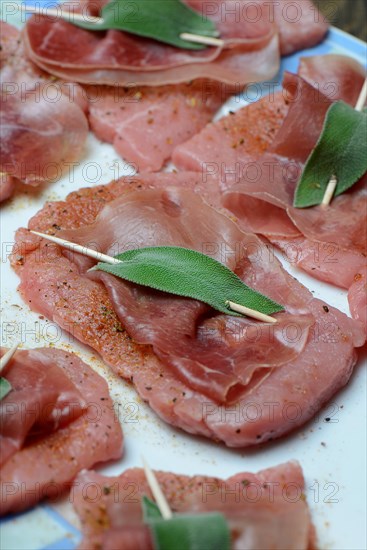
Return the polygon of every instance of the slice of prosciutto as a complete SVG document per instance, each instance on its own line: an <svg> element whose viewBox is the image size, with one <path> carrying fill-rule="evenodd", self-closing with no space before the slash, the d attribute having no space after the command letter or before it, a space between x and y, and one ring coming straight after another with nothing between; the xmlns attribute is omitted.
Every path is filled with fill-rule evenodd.
<svg viewBox="0 0 367 550"><path fill-rule="evenodd" d="M310 550L316 548L316 537L305 495L305 483L300 465L294 461L254 473L240 472L224 480L214 477L196 475L191 477L160 471L154 473L173 513L200 513L219 512L225 516L231 532L231 548L235 550L249 550L271 548L275 550ZM83 550L137 550L151 550L154 546L150 531L147 525L143 523L141 500L144 495L154 500L142 468L130 469L115 477L105 477L93 471L84 471L79 474L72 492L74 507L81 521L84 537L79 548ZM88 499L88 487L97 488L98 498Z"/></svg>
<svg viewBox="0 0 367 550"><path fill-rule="evenodd" d="M21 358L15 357L4 370L2 374L11 385L13 390L0 402L1 465L24 446L26 438L39 435L44 436L51 433L75 420L86 410L87 406L81 394L63 370L55 364L45 366L44 357L39 353L39 357L23 353Z"/></svg>
<svg viewBox="0 0 367 550"><path fill-rule="evenodd" d="M0 81L1 85L0 143L1 166L1 177L0 200L4 200L10 197L15 189L16 182L22 182L29 185L36 186L43 183L57 180L72 162L79 160L83 153L88 130L88 123L80 102L80 90L73 86L75 98L68 92L67 84L52 81L36 67L24 58L23 50L18 31L1 21L1 45L2 49Z"/></svg>
<svg viewBox="0 0 367 550"><path fill-rule="evenodd" d="M23 510L44 498L57 496L68 487L78 472L100 462L119 458L122 453L122 433L120 424L114 414L113 404L105 380L75 355L58 349L42 348L31 350L18 350L1 374L11 383L13 389L1 402L0 413L1 417L0 436L2 449L1 458L1 514Z"/></svg>
<svg viewBox="0 0 367 550"><path fill-rule="evenodd" d="M169 86L127 88L106 86L84 86L86 95L89 99L89 120L92 131L103 141L112 143L117 153L126 160L134 165L136 171L158 171L170 157L174 148L197 133L211 120L214 114L232 91L232 89L225 90L218 84L214 84L207 81L199 80L192 83Z"/></svg>
<svg viewBox="0 0 367 550"><path fill-rule="evenodd" d="M74 336L97 351L116 373L133 383L139 393L164 420L189 432L204 435L238 447L256 444L286 433L308 420L349 378L356 360L354 348L363 345L364 339L359 324L313 297L311 293L286 273L257 237L243 233L228 218L211 208L189 189L200 192L203 187L200 174L195 173L144 175L125 178L107 185L72 193L66 201L47 204L29 223L30 228L53 233L58 226L63 233L87 244L115 254L125 249L165 242L196 247L230 265L251 286L284 304L287 311L278 315L277 327L269 334L269 326L242 318L220 315L198 302L148 291L101 273L97 278L85 272L94 263L78 254L70 254L22 229L17 232L12 262L21 279L20 292L31 307L69 331L72 326ZM295 416L284 412L291 401L297 412ZM217 179L211 178L211 192L220 185ZM267 407L273 402L278 403L270 415ZM236 406L238 415L225 414ZM68 285L57 285L57 280L66 280ZM175 188L166 187L174 182Z"/></svg>

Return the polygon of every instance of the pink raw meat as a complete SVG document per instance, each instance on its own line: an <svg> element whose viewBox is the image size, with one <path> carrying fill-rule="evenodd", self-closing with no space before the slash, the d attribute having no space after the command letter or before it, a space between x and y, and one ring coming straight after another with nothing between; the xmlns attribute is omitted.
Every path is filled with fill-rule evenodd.
<svg viewBox="0 0 367 550"><path fill-rule="evenodd" d="M158 171L170 157L174 148L201 130L210 120L232 90L228 88L227 92L220 86L201 80L193 83L169 86L132 88L132 89L94 86L84 87L89 99L89 120L92 130L100 140L112 143L117 153L134 166L137 171Z"/></svg>
<svg viewBox="0 0 367 550"><path fill-rule="evenodd" d="M69 380L64 393L60 392L58 407L62 407L62 400L72 398L74 404L76 398L76 418L69 417L70 422L65 425L61 424L56 431L51 427L48 434L43 433L26 440L24 446L9 458L1 467L1 514L23 510L33 505L47 496L54 497L60 495L71 483L78 472L84 468L88 468L100 462L119 458L122 453L122 431L118 420L115 416L106 381L75 355L65 351L52 348L17 351L4 374L11 374L14 369L22 371L24 368L49 370L53 379L56 373L60 383L63 374ZM20 395L18 391L11 392L5 399L4 408L9 408L15 397L17 405L21 402L29 409L35 404L31 385L26 396ZM49 398L44 396L45 385L40 393L40 408ZM35 379L35 392L40 384ZM21 383L17 380L13 382L16 387ZM68 394L70 384L73 392Z"/></svg>

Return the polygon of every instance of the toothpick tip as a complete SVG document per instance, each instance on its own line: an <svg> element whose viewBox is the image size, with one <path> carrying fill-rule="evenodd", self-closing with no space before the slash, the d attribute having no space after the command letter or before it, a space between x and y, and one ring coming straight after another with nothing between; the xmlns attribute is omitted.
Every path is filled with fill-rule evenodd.
<svg viewBox="0 0 367 550"><path fill-rule="evenodd" d="M154 473L143 456L141 458L143 464L146 477L149 486L155 499L157 505L164 519L172 519L172 512L159 484L157 479Z"/></svg>
<svg viewBox="0 0 367 550"><path fill-rule="evenodd" d="M359 96L355 106L355 109L360 112L362 111L365 105L367 98L367 77L365 80Z"/></svg>
<svg viewBox="0 0 367 550"><path fill-rule="evenodd" d="M32 233L45 239L55 243L75 253L79 253L97 260L97 261L112 264L117 264L121 263L120 260L84 246L79 244L73 243L64 239L51 235L32 230L28 230Z"/></svg>
<svg viewBox="0 0 367 550"><path fill-rule="evenodd" d="M8 350L1 358L0 361L0 372L2 371L12 358L15 353L17 350L20 344L20 342L18 342L10 348Z"/></svg>
<svg viewBox="0 0 367 550"><path fill-rule="evenodd" d="M235 311L253 319L268 323L277 323L277 319L275 318L247 307L229 300L226 300L225 305L234 311Z"/></svg>
<svg viewBox="0 0 367 550"><path fill-rule="evenodd" d="M217 38L208 36L204 36L191 33L181 33L180 36L181 39L187 41L195 43L200 44L217 47L220 47L224 46L224 40Z"/></svg>
<svg viewBox="0 0 367 550"><path fill-rule="evenodd" d="M328 183L327 187L324 194L321 204L322 207L325 207L329 205L333 197L338 181L335 175L333 175Z"/></svg>

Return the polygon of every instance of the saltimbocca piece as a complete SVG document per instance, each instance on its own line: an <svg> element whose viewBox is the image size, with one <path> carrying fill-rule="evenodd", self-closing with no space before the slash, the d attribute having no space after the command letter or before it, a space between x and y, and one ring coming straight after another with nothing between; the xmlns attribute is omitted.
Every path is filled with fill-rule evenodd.
<svg viewBox="0 0 367 550"><path fill-rule="evenodd" d="M115 30L104 32L92 32L76 27L65 21L47 18L31 18L27 24L25 34L29 56L36 64L53 74L82 83L132 86L147 85L160 85L185 82L199 78L207 78L230 84L245 83L265 80L276 74L281 56L314 45L321 41L327 32L328 25L310 0L302 0L300 8L290 0L244 0L240 3L229 0L187 0L186 3L204 17L213 20L225 46L207 48L199 51L184 50L150 39ZM108 0L82 0L74 3L73 9L82 9L97 16ZM137 17L136 6L131 4L126 16Z"/></svg>
<svg viewBox="0 0 367 550"><path fill-rule="evenodd" d="M0 24L1 36L0 79L2 93L1 102L0 125L1 145L0 149L1 161L0 201L7 199L13 194L17 181L33 186L56 180L68 167L73 162L81 159L88 131L88 121L83 111L87 105L81 96L81 88L77 85L64 82L57 82L27 59L24 53L19 31L1 20Z"/></svg>
<svg viewBox="0 0 367 550"><path fill-rule="evenodd" d="M36 64L49 72L58 76L62 75L76 82L91 84L101 84L131 86L156 86L186 82L199 78L208 78L231 84L244 83L263 80L275 74L279 65L279 41L275 24L267 16L268 11L264 9L257 15L259 20L255 24L248 19L222 17L222 10L237 7L232 1L218 0L210 6L200 0L195 0L190 4L200 13L206 14L208 9L217 12L212 16L227 47L212 47L197 51L185 50L150 39L115 30L104 32L91 32L59 19L52 21L48 18L31 18L25 27L25 34L28 55ZM75 5L98 14L100 8L106 4L107 0L98 0L94 2L86 0Z"/></svg>
<svg viewBox="0 0 367 550"><path fill-rule="evenodd" d="M222 261L240 276L245 283L283 305L286 311L276 314L278 322L273 326L248 319L219 314L204 304L188 299L167 295L131 284L104 273L86 273L94 262L78 254L73 254L34 236L24 229L18 231L12 261L21 278L20 290L31 308L42 313L95 349L118 374L133 382L139 393L164 420L187 431L222 440L229 446L243 446L259 443L278 436L305 422L339 388L347 382L356 360L355 348L364 343L359 325L337 310L314 298L309 291L284 271L280 264L256 236L244 233L227 217L212 208L190 189L201 189L200 175L193 173L143 175L122 179L107 185L72 193L65 202L49 203L30 222L29 227L53 233L113 255L128 249L154 245L176 245L197 249ZM211 187L218 186L218 181L212 178ZM293 407L293 415L285 412L288 407Z"/></svg>
<svg viewBox="0 0 367 550"><path fill-rule="evenodd" d="M218 512L224 515L231 533L231 549L236 550L248 550L256 548L271 548L275 550L311 550L316 547L315 532L312 524L305 494L305 484L301 467L298 463L293 461L255 473L242 472L225 479L199 475L189 476L160 471L154 473L173 512L179 514L192 513L196 515L214 512ZM74 506L81 521L84 536L79 550L113 550L120 548L126 550L152 550L154 546L150 529L143 522L141 502L143 496L153 498L142 468L130 469L115 477L107 477L92 471L83 471L77 478L77 484L73 492ZM100 496L92 502L86 498L87 492L86 488L91 485L98 487Z"/></svg>
<svg viewBox="0 0 367 550"><path fill-rule="evenodd" d="M362 279L365 267L366 245L365 213L366 209L366 175L349 191L333 199L327 209L317 206L305 209L293 208L295 190L304 166L322 131L325 115L333 102L341 100L354 107L363 86L366 71L358 62L347 56L331 54L301 58L298 75L286 73L282 92L270 93L261 99L207 126L197 135L175 148L172 158L178 169L201 171L204 175L217 174L221 179L222 204L237 217L237 222L244 230L263 235L283 251L285 256L303 270L321 280L350 290L352 303L351 312L356 319L365 321L366 294L357 292L354 284Z"/></svg>
<svg viewBox="0 0 367 550"><path fill-rule="evenodd" d="M119 458L122 453L123 436L120 424L115 416L106 381L74 354L60 349L50 348L39 348L31 350L18 350L2 372L3 376L11 383L12 389L1 401L0 413L1 423L0 427L1 455L1 514L23 510L49 496L56 497L68 488L78 472L101 462ZM6 351L2 347L1 354Z"/></svg>
<svg viewBox="0 0 367 550"><path fill-rule="evenodd" d="M237 216L241 226L264 235L272 242L284 250L292 248L296 252L294 260L301 268L320 279L348 289L365 264L366 247L365 230L366 190L366 175L347 193L333 199L327 209L317 206L305 209L293 208L294 193L305 162L320 136L326 112L334 101L341 99L354 106L362 87L365 73L363 68L355 61L343 56L329 55L303 59L300 68L301 77L287 73L283 82L284 90L291 102L287 115L272 142L262 156L255 155L252 160L256 162L259 176L254 182L245 176L223 196L223 204ZM327 77L333 84L332 92L327 86ZM266 212L268 223L262 222Z"/></svg>

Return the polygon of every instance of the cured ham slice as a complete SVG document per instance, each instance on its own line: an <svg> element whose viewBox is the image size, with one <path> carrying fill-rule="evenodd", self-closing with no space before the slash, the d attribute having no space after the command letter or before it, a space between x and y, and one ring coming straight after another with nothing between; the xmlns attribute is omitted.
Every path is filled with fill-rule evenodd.
<svg viewBox="0 0 367 550"><path fill-rule="evenodd" d="M86 410L87 406L81 394L61 368L54 364L46 366L41 353L39 357L23 353L21 359L13 359L2 374L6 377L13 389L0 403L1 425L0 429L1 439L1 465L22 448L27 437L37 435L45 436L68 424L77 418Z"/></svg>
<svg viewBox="0 0 367 550"><path fill-rule="evenodd" d="M315 277L338 286L348 288L353 282L356 275L365 264L366 244L363 231L367 197L365 186L365 178L349 192L335 198L325 212L320 206L305 210L295 209L292 205L295 186L301 170L301 165L282 161L275 161L273 155L266 154L258 164L264 177L255 184L243 183L237 184L223 195L222 204L237 216L238 222L242 227L264 235L282 250L288 259ZM267 215L266 222L261 218L261 214ZM273 184L270 190L269 181ZM290 177L283 177L288 173ZM271 177L269 171L272 167Z"/></svg>
<svg viewBox="0 0 367 550"><path fill-rule="evenodd" d="M122 431L114 411L105 380L73 354L60 350L48 348L23 351L18 350L2 373L11 383L14 389L1 401L1 433L2 451L1 486L2 514L22 510L49 496L55 497L68 487L78 472L100 462L120 457L122 453Z"/></svg>
<svg viewBox="0 0 367 550"><path fill-rule="evenodd" d="M117 373L133 383L139 393L164 420L187 431L224 441L229 446L244 446L259 443L287 432L309 419L322 404L349 379L356 360L354 348L363 345L364 338L358 324L336 310L315 299L306 289L286 273L255 236L251 236L252 248L238 266L239 274L247 263L244 277L252 286L285 304L287 313L279 314L279 322L290 313L308 323L308 336L303 343L305 331L296 331L291 319L283 341L275 334L272 344L288 355L289 361L281 365L278 358L269 356L269 367L253 373L248 384L229 394L229 408L238 407L238 415L226 415L227 405L219 402L223 397L223 389L216 381L210 388L196 389L202 381L191 376L189 368L185 378L175 370L175 365L166 361L155 342L157 354L153 353L151 345L137 344L128 333L133 325L126 317L126 326L116 314L111 298L114 290L85 274L89 261L79 255L70 255L56 246L41 240L23 229L18 231L12 262L21 279L20 291L31 307L69 331L72 326L74 336L94 348ZM159 191L162 197L160 211L166 213L166 237L171 239L172 229L178 238L192 239L192 247L197 243L204 224L215 235L218 230L223 233L214 243L211 254L220 254L217 243L227 243L221 259L234 266L239 259L233 252L233 235L237 242L247 242L250 236L244 234L231 222L190 193L189 189L202 189L201 175L196 173L145 175L122 179L105 186L81 190L72 194L64 202L50 203L30 221L31 228L54 233L56 226L64 230L78 229L88 235L86 224L92 224L105 206L113 218L114 199L124 197L131 202L132 197L143 205L146 198ZM200 358L201 351L196 342L202 338L204 349L210 343L219 350L226 348L233 355L243 344L243 334L234 327L218 339L218 327L234 325L237 319L208 312L197 322L197 315L207 307L189 300L172 297L173 306L168 297L162 296L154 303L151 296L146 296L155 313L163 303L174 326L180 328L177 311L200 328L196 340L190 324L174 341L178 349L187 342L194 345L193 359ZM135 223L136 231L133 246L153 244L154 232L160 239L165 232L156 218L154 228L140 216ZM249 330L246 344L264 359L261 349L264 333L254 335L260 325L240 319L240 326ZM135 295L137 312L129 311L130 321L137 315L140 322L144 314L144 299L138 288L131 287L126 293L129 303ZM148 323L162 325L160 338L164 339L164 332L168 324L163 316L158 324L150 314L143 322L141 342L148 335L158 338ZM297 416L290 419L284 412L290 401L295 402ZM255 422L247 422L247 410L255 405L257 410ZM108 245L115 229L114 224L101 235ZM198 234L193 236L195 229L185 225L196 213ZM181 190L167 191L167 182L178 184ZM131 238L133 223L127 217L126 229ZM267 406L273 402L278 403L270 415ZM218 186L218 180L211 178L211 190ZM253 336L260 339L259 348L254 347ZM69 285L57 285L57 280L66 280ZM176 220L175 226L168 222L170 218ZM233 369L224 373L233 377ZM141 198L137 197L136 190L141 190ZM188 200L194 212L189 211Z"/></svg>
<svg viewBox="0 0 367 550"><path fill-rule="evenodd" d="M9 60L16 55L17 50L19 47L19 31L14 27L8 24L4 21L0 20L0 34L1 38L0 61L0 70L7 64Z"/></svg>
<svg viewBox="0 0 367 550"><path fill-rule="evenodd" d="M350 57L333 54L304 57L300 59L299 73L302 78L318 89L332 101L343 100L354 106L358 99L365 74L364 68L354 59Z"/></svg>
<svg viewBox="0 0 367 550"><path fill-rule="evenodd" d="M231 548L239 550L251 550L259 548L310 550L315 548L315 533L304 492L305 486L302 470L298 462L290 462L261 471L256 474L244 472L232 476L225 480L213 477L196 475L192 477L159 471L154 473L173 513L199 513L218 512L225 516L231 532ZM142 469L137 468L127 470L118 477L106 477L92 471L84 471L79 474L72 494L75 508L80 518L84 537L79 548L83 550L141 549L146 550L153 547L149 529L143 522L141 507L141 499L144 495L154 500ZM98 487L98 497L91 502L87 497L87 486Z"/></svg>
<svg viewBox="0 0 367 550"><path fill-rule="evenodd" d="M13 194L16 183L14 179L3 172L1 175L0 173L0 202L1 202L7 199Z"/></svg>
<svg viewBox="0 0 367 550"><path fill-rule="evenodd" d="M1 168L2 175L0 197L2 201L13 193L17 180L33 186L58 179L71 162L77 161L82 155L88 130L88 122L80 106L80 99L75 87L75 101L65 91L65 85L53 82L23 57L18 31L3 22L1 44L5 44L1 59L2 64L1 75L1 116L0 120L1 142Z"/></svg>
<svg viewBox="0 0 367 550"><path fill-rule="evenodd" d="M114 30L103 32L92 32L77 28L64 21L35 17L27 23L25 34L28 54L36 64L52 74L81 83L133 86L174 84L200 78L206 78L232 84L244 84L268 79L276 74L279 64L279 32L281 53L286 54L318 43L326 34L328 26L310 0L304 0L297 4L289 0L271 1L258 0L239 3L231 0L217 0L210 2L203 0L189 0L188 4L204 16L213 20L225 43L224 47L212 47L201 51L183 50L155 41ZM99 13L98 8L106 4L105 0L74 3L70 9L86 10L95 15Z"/></svg>
<svg viewBox="0 0 367 550"><path fill-rule="evenodd" d="M177 145L187 140L202 129L211 119L226 97L222 87L205 81L198 81L194 83L171 86L132 88L133 89L94 86L84 87L89 99L89 120L92 131L102 140L112 143L117 153L136 167L137 171L158 171L170 157L173 150Z"/></svg>

